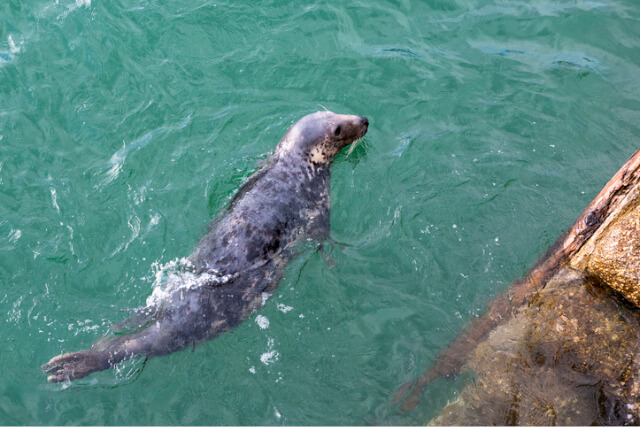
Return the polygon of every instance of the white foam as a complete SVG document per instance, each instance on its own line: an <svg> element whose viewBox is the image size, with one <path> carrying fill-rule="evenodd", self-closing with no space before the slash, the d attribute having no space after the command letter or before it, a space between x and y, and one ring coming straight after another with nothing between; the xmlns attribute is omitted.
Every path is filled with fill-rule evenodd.
<svg viewBox="0 0 640 427"><path fill-rule="evenodd" d="M223 275L218 270L212 269L204 273L196 274L191 271L193 265L188 258L182 258L173 260L163 264L155 262L151 266L154 271L155 279L153 285L153 293L146 299L147 306L156 306L167 300L178 291L191 289L202 286L221 285L226 283L235 276L230 274Z"/></svg>
<svg viewBox="0 0 640 427"><path fill-rule="evenodd" d="M289 311L293 310L293 307L280 303L277 304L277 309L282 312L284 313L288 313Z"/></svg>
<svg viewBox="0 0 640 427"><path fill-rule="evenodd" d="M262 354L260 357L261 362L266 365L272 364L276 362L277 361L279 357L279 353L275 350L271 350Z"/></svg>
<svg viewBox="0 0 640 427"><path fill-rule="evenodd" d="M151 227L159 224L161 218L159 214L154 214L156 215L151 216L149 223L149 227Z"/></svg>
<svg viewBox="0 0 640 427"><path fill-rule="evenodd" d="M18 229L12 229L10 233L9 234L9 241L14 243L18 240L19 240L22 235L22 231Z"/></svg>
<svg viewBox="0 0 640 427"><path fill-rule="evenodd" d="M266 365L272 364L278 361L279 357L278 351L274 349L274 338L268 338L267 343L267 351L263 353L260 357L261 362Z"/></svg>
<svg viewBox="0 0 640 427"><path fill-rule="evenodd" d="M52 204L58 213L60 213L60 209L58 204L57 201L57 193L55 188L50 188L50 191L52 200Z"/></svg>
<svg viewBox="0 0 640 427"><path fill-rule="evenodd" d="M269 298L273 295L264 291L261 296L262 297L261 306L264 307Z"/></svg>
<svg viewBox="0 0 640 427"><path fill-rule="evenodd" d="M10 53L15 54L19 53L21 49L21 47L16 45L12 37L12 35L9 35L7 40L9 45L9 49Z"/></svg>
<svg viewBox="0 0 640 427"><path fill-rule="evenodd" d="M270 323L268 318L262 315L257 315L255 319L256 324L262 329L266 329L268 328Z"/></svg>

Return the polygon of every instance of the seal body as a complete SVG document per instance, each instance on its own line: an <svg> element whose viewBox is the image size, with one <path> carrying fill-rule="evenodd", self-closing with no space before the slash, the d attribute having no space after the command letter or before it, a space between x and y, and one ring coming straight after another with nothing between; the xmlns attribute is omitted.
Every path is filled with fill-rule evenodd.
<svg viewBox="0 0 640 427"><path fill-rule="evenodd" d="M165 355L212 338L235 327L263 304L264 299L278 287L286 265L293 258L292 248L301 239L320 239L329 236L330 186L330 165L341 149L365 135L369 121L363 117L322 111L305 116L289 129L264 167L252 175L242 186L226 208L211 224L208 232L198 243L186 262L184 271L174 276L160 295L149 300L147 306L126 323L135 327L138 331L101 339L88 350L57 356L43 366L50 382L60 382L81 378L93 372L109 368L126 359L136 355L153 356Z"/></svg>

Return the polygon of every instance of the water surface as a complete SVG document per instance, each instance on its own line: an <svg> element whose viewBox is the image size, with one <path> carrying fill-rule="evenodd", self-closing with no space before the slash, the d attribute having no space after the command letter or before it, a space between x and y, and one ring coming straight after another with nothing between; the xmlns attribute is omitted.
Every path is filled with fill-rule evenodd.
<svg viewBox="0 0 640 427"><path fill-rule="evenodd" d="M0 312L3 318L0 393L0 424L423 424L457 395L464 382L439 382L425 393L421 406L407 414L389 403L396 388L420 374L472 317L482 314L487 301L521 275L574 219L624 161L640 146L640 7L634 0L525 2L513 0L263 2L259 4L219 1L7 0L0 4ZM189 254L211 220L299 117L322 108L367 116L371 123L366 140L350 156L340 155L333 166L332 203L333 268L311 249L291 264L278 292L259 313L232 332L197 348L91 376L71 385L47 384L39 366L56 354L86 348L150 296L157 267Z"/></svg>

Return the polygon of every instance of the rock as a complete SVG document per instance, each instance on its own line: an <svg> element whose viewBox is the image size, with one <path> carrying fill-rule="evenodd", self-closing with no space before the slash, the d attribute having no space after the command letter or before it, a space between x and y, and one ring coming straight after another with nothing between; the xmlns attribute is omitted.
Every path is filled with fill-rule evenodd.
<svg viewBox="0 0 640 427"><path fill-rule="evenodd" d="M476 375L475 381L463 389L458 400L446 406L432 424L445 425L523 425L556 424L584 425L597 424L640 424L640 150L628 160L571 226L524 278L516 280L507 290L490 303L486 314L473 321L439 356L434 365L418 378L412 390L405 386L396 396L396 401L403 400L402 409L409 410L418 403L421 391L433 381L469 369Z"/></svg>
<svg viewBox="0 0 640 427"><path fill-rule="evenodd" d="M640 372L640 359L636 356L640 349L640 314L611 290L592 280L589 275L568 266L558 272L537 295L530 305L521 307L509 321L493 330L487 339L478 345L469 358L466 367L474 372L477 377L474 383L465 387L460 395L460 399L444 408L440 416L430 423L438 425L546 425L638 424Z"/></svg>
<svg viewBox="0 0 640 427"><path fill-rule="evenodd" d="M603 224L590 240L580 251L570 263L574 266L587 271L617 291L637 307L640 307L640 211L639 207L640 197L636 188L623 201L624 206L615 215L611 215L607 222Z"/></svg>

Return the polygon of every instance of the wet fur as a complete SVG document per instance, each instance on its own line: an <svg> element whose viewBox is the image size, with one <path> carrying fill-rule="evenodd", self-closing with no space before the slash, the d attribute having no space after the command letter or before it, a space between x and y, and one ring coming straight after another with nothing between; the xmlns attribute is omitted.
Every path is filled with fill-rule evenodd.
<svg viewBox="0 0 640 427"><path fill-rule="evenodd" d="M189 271L200 278L198 286L179 288L164 299L160 305L144 308L136 321L147 325L137 332L105 338L95 343L90 350L57 356L43 367L51 383L81 378L93 372L106 369L132 356L141 355L148 357L165 355L212 338L235 327L263 304L263 293L273 294L279 284L287 264L293 257L292 249L296 242L306 238L319 239L329 236L329 194L331 162L340 149L366 134L368 122L364 117L339 115L326 111L306 116L292 127L278 145L275 154L262 169L253 174L238 191L227 208L211 225L208 234L202 238L189 258Z"/></svg>

